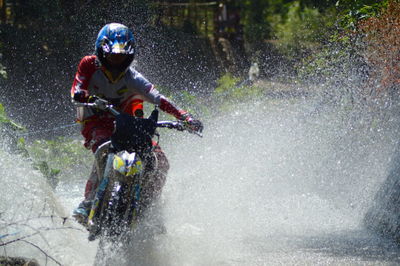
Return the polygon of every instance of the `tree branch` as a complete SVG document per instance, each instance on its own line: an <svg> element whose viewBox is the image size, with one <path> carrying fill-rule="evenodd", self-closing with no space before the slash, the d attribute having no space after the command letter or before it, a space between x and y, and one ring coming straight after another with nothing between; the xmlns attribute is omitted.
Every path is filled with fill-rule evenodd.
<svg viewBox="0 0 400 266"><path fill-rule="evenodd" d="M61 265L62 265L61 263L48 254L42 249L38 246L33 243L26 240L21 240L21 241L29 244L33 246L43 253L46 257L46 261L48 257L49 258L55 262L56 264ZM47 263L46 264L47 266Z"/></svg>

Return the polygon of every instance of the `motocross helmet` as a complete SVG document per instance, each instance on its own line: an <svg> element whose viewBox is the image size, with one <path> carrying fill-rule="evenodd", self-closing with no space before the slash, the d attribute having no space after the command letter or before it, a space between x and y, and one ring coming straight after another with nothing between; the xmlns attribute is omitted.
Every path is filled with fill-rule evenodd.
<svg viewBox="0 0 400 266"><path fill-rule="evenodd" d="M132 62L134 58L135 54L135 40L132 32L129 28L124 25L117 23L111 23L106 25L102 28L98 34L97 39L95 45L95 53L98 59L104 67L108 70L112 72L119 72L124 73L128 69ZM110 55L123 55L124 60L116 65L109 62L106 57Z"/></svg>

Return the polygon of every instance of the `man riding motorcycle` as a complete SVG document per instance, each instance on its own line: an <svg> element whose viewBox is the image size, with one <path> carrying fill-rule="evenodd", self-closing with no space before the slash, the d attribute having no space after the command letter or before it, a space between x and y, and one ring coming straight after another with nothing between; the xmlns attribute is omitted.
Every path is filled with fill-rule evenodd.
<svg viewBox="0 0 400 266"><path fill-rule="evenodd" d="M184 121L191 130L201 132L203 128L202 122L193 118L188 112L179 108L163 95L156 90L153 85L131 66L135 55L135 40L133 34L129 28L119 23L111 23L104 26L98 34L95 46L95 55L84 56L79 64L71 90L72 100L76 102L91 102L93 94L106 100L121 112L143 118L143 102L146 101L159 106L161 110L172 115L178 119ZM85 140L84 145L94 153L101 144L109 140L114 130L114 117L106 112L85 107L77 107L77 121L82 124L81 132ZM95 164L85 187L85 199L73 213L74 218L85 225L99 179L102 173L98 173ZM169 166L167 158L158 145L154 144L154 153L158 161L159 171L156 171L158 176L154 177L157 185L154 189L161 193Z"/></svg>

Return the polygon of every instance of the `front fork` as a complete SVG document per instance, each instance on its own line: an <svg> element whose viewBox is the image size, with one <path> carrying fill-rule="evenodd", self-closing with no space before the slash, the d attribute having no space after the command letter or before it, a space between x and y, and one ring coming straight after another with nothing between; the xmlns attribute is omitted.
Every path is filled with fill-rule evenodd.
<svg viewBox="0 0 400 266"><path fill-rule="evenodd" d="M89 214L88 221L89 239L90 241L94 240L97 234L99 229L99 225L95 223L94 222L93 220L96 214L104 195L109 182L109 179L113 163L114 156L114 152L109 152L107 156L106 167L105 165L104 175L98 188Z"/></svg>

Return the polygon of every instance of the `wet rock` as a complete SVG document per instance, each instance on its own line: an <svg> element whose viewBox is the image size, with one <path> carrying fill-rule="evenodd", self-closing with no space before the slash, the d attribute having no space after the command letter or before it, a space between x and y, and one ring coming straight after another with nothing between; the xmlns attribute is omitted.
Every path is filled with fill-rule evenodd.
<svg viewBox="0 0 400 266"><path fill-rule="evenodd" d="M21 257L10 257L0 256L0 265L3 266L40 266L38 262L34 259L30 259Z"/></svg>
<svg viewBox="0 0 400 266"><path fill-rule="evenodd" d="M385 237L393 239L400 245L400 144L390 165L392 165L387 178L378 191L374 199L374 202L366 214L364 219L364 223L367 228Z"/></svg>

